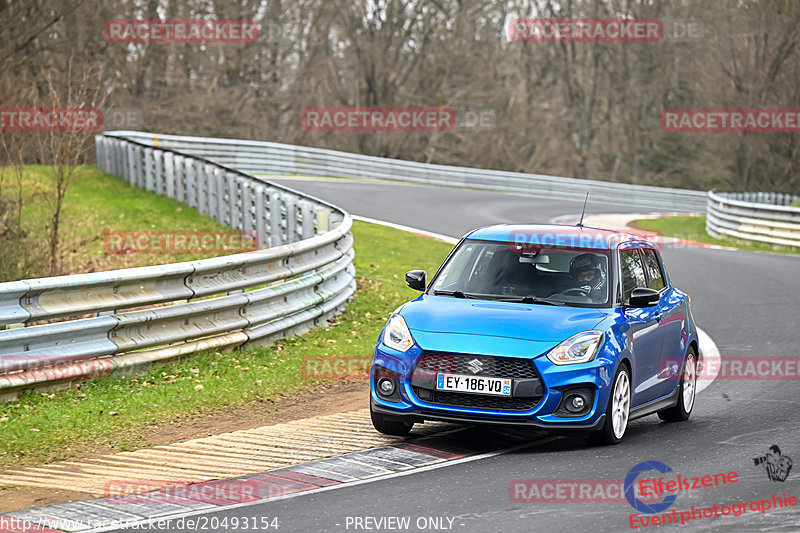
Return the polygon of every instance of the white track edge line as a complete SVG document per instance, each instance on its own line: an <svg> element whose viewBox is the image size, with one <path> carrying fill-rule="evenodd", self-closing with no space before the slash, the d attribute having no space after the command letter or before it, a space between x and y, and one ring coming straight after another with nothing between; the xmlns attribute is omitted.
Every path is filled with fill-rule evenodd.
<svg viewBox="0 0 800 533"><path fill-rule="evenodd" d="M370 218L356 215L351 215L354 220L380 225L433 238L450 244L456 244L460 239L441 234L415 228L390 222Z"/></svg>

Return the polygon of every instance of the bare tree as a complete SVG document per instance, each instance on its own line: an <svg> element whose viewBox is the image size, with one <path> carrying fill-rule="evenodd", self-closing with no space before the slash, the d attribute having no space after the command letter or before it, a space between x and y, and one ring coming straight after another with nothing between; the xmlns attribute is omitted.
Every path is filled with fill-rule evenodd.
<svg viewBox="0 0 800 533"><path fill-rule="evenodd" d="M87 161L93 147L95 130L65 130L55 128L34 133L39 162L46 165L51 178L52 192L45 197L49 207L50 217L48 232L49 274L57 276L60 272L60 258L59 249L61 224L64 201L69 184L78 169L78 165ZM54 73L50 71L44 73L46 91L38 100L39 107L75 110L94 110L102 105L104 98L102 91L102 72L97 66L84 64L75 68L73 58L69 58L66 74L57 81Z"/></svg>

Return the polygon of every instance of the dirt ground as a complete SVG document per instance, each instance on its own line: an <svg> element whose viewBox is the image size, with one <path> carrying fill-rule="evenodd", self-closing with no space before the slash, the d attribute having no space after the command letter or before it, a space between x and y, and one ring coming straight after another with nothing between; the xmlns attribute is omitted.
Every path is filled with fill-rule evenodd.
<svg viewBox="0 0 800 533"><path fill-rule="evenodd" d="M155 445L169 444L233 431L249 429L300 419L355 410L368 407L369 385L368 380L344 380L323 383L312 390L299 395L282 398L273 404L253 404L234 409L222 411L195 419L163 424L143 433L144 440ZM0 487L0 513L33 507L89 499L97 497L87 493L35 487ZM115 453L113 449L98 449L80 458L86 458Z"/></svg>

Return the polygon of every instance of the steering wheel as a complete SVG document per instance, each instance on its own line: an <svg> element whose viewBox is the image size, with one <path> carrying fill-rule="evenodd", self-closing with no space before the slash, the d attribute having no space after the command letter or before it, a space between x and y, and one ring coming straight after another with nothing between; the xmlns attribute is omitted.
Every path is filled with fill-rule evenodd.
<svg viewBox="0 0 800 533"><path fill-rule="evenodd" d="M585 297L589 295L589 290L583 289L585 288L575 287L576 288L571 288L561 292L560 294L570 296L570 295L583 296Z"/></svg>

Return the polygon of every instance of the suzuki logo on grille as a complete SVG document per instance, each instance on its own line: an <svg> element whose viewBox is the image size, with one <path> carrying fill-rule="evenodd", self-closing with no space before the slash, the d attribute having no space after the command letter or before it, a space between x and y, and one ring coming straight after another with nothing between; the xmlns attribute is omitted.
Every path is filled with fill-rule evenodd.
<svg viewBox="0 0 800 533"><path fill-rule="evenodd" d="M476 374L483 370L483 363L478 359L474 359L466 363L470 371L474 374Z"/></svg>

